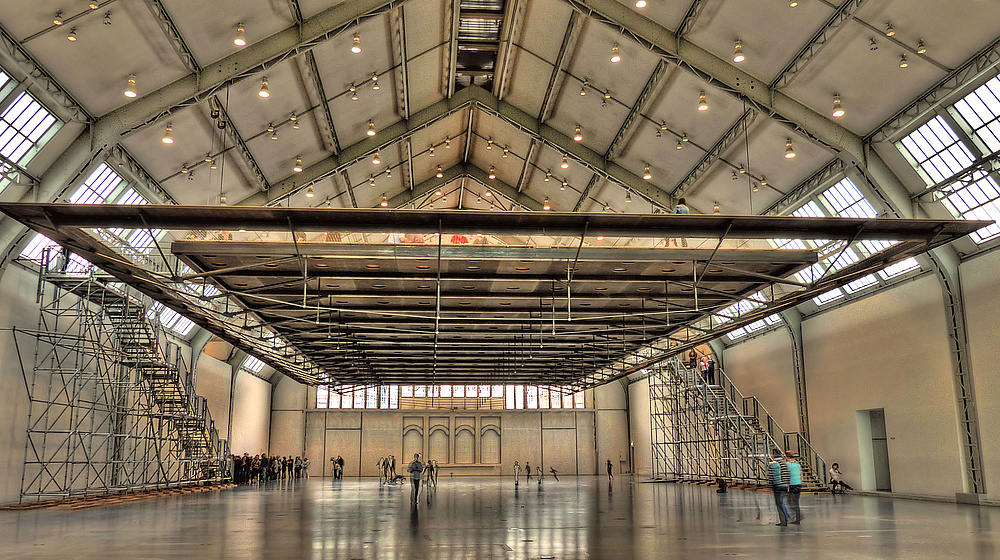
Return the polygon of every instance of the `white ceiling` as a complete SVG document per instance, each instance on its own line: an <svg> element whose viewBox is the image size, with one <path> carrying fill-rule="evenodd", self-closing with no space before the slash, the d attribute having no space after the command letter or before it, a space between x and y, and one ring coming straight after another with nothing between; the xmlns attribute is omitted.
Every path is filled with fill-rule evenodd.
<svg viewBox="0 0 1000 560"><path fill-rule="evenodd" d="M1000 35L994 2L970 0L960 4L927 0L867 1L783 91L823 116L829 114L834 94L841 94L847 115L837 123L864 137ZM364 21L311 50L340 148L364 141L369 119L381 130L447 97L451 1L411 0L401 7ZM0 24L96 118L130 102L121 94L127 75L136 73L141 97L190 74L148 6L153 0L108 0L93 12L80 0L40 0L0 3ZM649 163L654 187L670 194L744 113L744 102L685 69L668 63L613 159L636 176ZM545 124L570 137L576 124L584 128L583 147L605 155L661 58L613 26L582 16L578 32L572 37ZM294 177L291 168L297 154L309 167L334 153L324 139L326 110L316 96L317 87L304 52L215 93L270 184ZM728 62L738 38L748 58L739 68L770 84L842 4L836 0L803 0L793 9L783 0L687 0L679 2L654 0L640 14L675 32L689 11L697 14L684 38ZM216 204L222 191L232 205L261 190L247 161L217 129L204 100L125 136L121 143L180 204ZM836 154L764 115L758 115L744 139L731 142L723 156L685 192L693 208L709 212L717 201L724 213L759 212L829 162ZM487 112L473 111L467 163L484 171L494 165L499 180L521 190L538 202L549 196L555 210L601 210L606 203L619 212L648 212L652 207L633 192L631 204L618 184L599 178L585 200L579 199L594 173L576 162L566 171L558 167L563 153ZM470 111L459 111L380 151L383 164L372 166L369 156L315 185L315 199L298 192L285 203L304 206L377 206L384 192L390 199L433 177L439 164L445 169L464 162ZM238 51L232 40L237 22L244 22L250 45L296 24L290 0L160 0L201 68ZM538 119L573 9L564 0L524 0L502 100ZM487 188L466 177L449 183L436 207L487 208L476 201ZM331 0L298 0L298 9L306 19L339 3ZM737 165L745 165L755 177L766 176L770 184L754 194L746 175L731 179ZM168 120L178 141L168 148L159 141ZM699 91L706 91L711 109L702 113L695 109ZM792 160L782 158L787 137L793 140L798 156ZM217 171L203 162L206 153L222 153ZM354 32L362 38L363 54L349 53ZM272 96L265 100L256 94L266 74ZM612 43L621 45L622 63L609 62ZM898 33L891 39L880 32L890 20ZM926 56L912 52L919 39L927 44ZM68 22L60 27L51 23L57 9ZM677 151L677 135L684 133L692 140ZM79 41L68 42L65 35L75 26ZM904 70L897 65L904 51L911 64ZM359 100L353 102L347 88L356 83ZM300 127L293 131L289 115L298 114ZM380 90L372 91L372 73L378 73ZM276 125L278 140L271 140L268 124ZM184 164L195 170L193 175L179 173ZM870 38L877 38L878 50L869 50ZM602 107L603 90L613 97ZM111 13L111 26L103 23L105 12ZM588 95L578 95L585 79ZM548 169L555 180L543 181Z"/></svg>

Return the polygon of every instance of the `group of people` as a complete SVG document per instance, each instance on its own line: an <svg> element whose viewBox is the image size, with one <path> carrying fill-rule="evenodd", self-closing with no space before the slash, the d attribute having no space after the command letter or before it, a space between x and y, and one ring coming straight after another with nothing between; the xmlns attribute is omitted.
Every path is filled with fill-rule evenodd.
<svg viewBox="0 0 1000 560"><path fill-rule="evenodd" d="M270 456L259 454L251 457L247 452L242 455L231 455L234 483L241 484L261 483L281 479L308 478L309 459L298 456L294 457L288 456Z"/></svg>
<svg viewBox="0 0 1000 560"><path fill-rule="evenodd" d="M527 480L531 480L532 476L532 468L527 460L523 468L519 463L519 461L515 461L513 467L513 473L515 484L515 486L519 485L520 476L524 471ZM537 478L538 484L541 484L543 479L543 471L541 466L537 465L535 468L535 474ZM550 466L549 472L557 482L558 481L557 470Z"/></svg>
<svg viewBox="0 0 1000 560"><path fill-rule="evenodd" d="M692 348L688 354L688 368L693 369L697 369L701 374L706 384L711 385L715 385L715 375L716 365L711 355L707 355L703 356L699 359L698 353Z"/></svg>
<svg viewBox="0 0 1000 560"><path fill-rule="evenodd" d="M778 521L777 526L786 526L790 524L800 524L802 516L799 504L802 486L802 467L799 462L799 456L791 451L782 452L776 448L771 451L771 460L769 464L772 481L774 498L778 513ZM854 489L843 481L838 463L832 463L829 473L832 492L836 495L838 486L841 488L840 493Z"/></svg>
<svg viewBox="0 0 1000 560"><path fill-rule="evenodd" d="M385 457L380 457L376 465L380 478L380 484L387 483L392 483L398 480L398 476L396 473L396 461L394 455L390 455Z"/></svg>
<svg viewBox="0 0 1000 560"><path fill-rule="evenodd" d="M407 467L407 472L409 475L411 483L411 499L414 507L417 502L421 488L421 483L426 480L427 487L437 488L437 479L439 471L437 461L422 461L420 453L415 453L412 460ZM400 474L399 478L403 478Z"/></svg>
<svg viewBox="0 0 1000 560"><path fill-rule="evenodd" d="M341 455L337 455L339 456L329 458L332 463L333 471L333 480L342 480L343 476L343 471L345 462Z"/></svg>

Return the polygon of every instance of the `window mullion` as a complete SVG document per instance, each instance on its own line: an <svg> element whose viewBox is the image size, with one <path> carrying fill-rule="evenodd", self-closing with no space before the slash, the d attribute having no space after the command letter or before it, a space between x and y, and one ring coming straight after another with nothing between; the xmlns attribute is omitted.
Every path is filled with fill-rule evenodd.
<svg viewBox="0 0 1000 560"><path fill-rule="evenodd" d="M958 137L960 142L970 151L977 160L989 154L990 150L983 144L972 136L971 129L952 104L943 112L939 113L941 117Z"/></svg>

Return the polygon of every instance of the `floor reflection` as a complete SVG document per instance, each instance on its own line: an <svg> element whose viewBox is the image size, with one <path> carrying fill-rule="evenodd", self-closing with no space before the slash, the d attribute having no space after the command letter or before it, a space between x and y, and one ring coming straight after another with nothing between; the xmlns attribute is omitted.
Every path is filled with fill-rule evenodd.
<svg viewBox="0 0 1000 560"><path fill-rule="evenodd" d="M802 526L778 528L771 494L733 490L719 495L710 487L632 481L627 478L565 477L558 482L548 477L542 483L514 485L512 480L491 478L441 479L439 487L424 487L416 504L411 503L409 485L381 486L375 481L317 479L279 482L268 485L77 511L43 510L0 513L0 539L4 544L2 558L98 558L105 560L132 558L287 558L326 560L377 559L394 560L527 559L699 559L738 556L758 558L997 558L997 535L992 529L998 509L857 496L803 495L801 502L804 520Z"/></svg>

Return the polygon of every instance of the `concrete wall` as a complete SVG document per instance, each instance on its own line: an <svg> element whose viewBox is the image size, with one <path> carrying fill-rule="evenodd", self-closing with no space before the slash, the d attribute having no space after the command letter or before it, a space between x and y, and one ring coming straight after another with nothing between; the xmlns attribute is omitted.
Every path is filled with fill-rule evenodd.
<svg viewBox="0 0 1000 560"><path fill-rule="evenodd" d="M623 384L617 381L595 388L593 392L596 417L596 447L599 460L600 472L604 473L606 461L611 460L615 472L628 472L630 439L629 433L628 402Z"/></svg>
<svg viewBox="0 0 1000 560"><path fill-rule="evenodd" d="M19 500L25 445L25 434L28 418L28 395L21 367L23 365L29 384L32 378L32 362L35 345L34 339L24 335L17 335L17 341L20 347L23 364L19 363L17 350L14 343L14 333L0 331L0 391L0 505ZM38 325L38 307L34 302L37 278L34 274L16 266L8 266L0 281L0 326L7 328L35 329Z"/></svg>
<svg viewBox="0 0 1000 560"><path fill-rule="evenodd" d="M981 451L987 490L994 495L1000 494L1000 439L1000 386L997 367L1000 362L1000 305L1000 277L996 274L1000 267L1000 251L995 251L964 263L961 267L961 280L965 300L971 359L974 374L975 396L977 400L981 440L984 444Z"/></svg>
<svg viewBox="0 0 1000 560"><path fill-rule="evenodd" d="M391 455L396 457L397 472L402 472L415 451L438 461L443 475L511 475L514 461L542 466L546 473L551 466L561 474L597 474L595 410L549 411L413 411L409 410L387 411L372 410L330 411L312 409L305 412L305 450L313 466L313 474L331 475L330 458L339 455L345 459L345 476L377 476L376 464L380 457Z"/></svg>
<svg viewBox="0 0 1000 560"><path fill-rule="evenodd" d="M230 445L233 454L249 453L253 455L259 453L267 453L269 446L271 395L271 385L266 381L241 371L237 375L233 395Z"/></svg>
<svg viewBox="0 0 1000 560"><path fill-rule="evenodd" d="M653 474L652 464L650 403L649 398L649 384L648 378L629 384L629 407L631 433L630 437L633 448L633 469L638 476L648 477Z"/></svg>
<svg viewBox="0 0 1000 560"><path fill-rule="evenodd" d="M229 438L229 423L231 400L231 383L233 370L232 366L207 354L203 353L195 363L196 381L195 386L198 394L206 398L210 412L222 439Z"/></svg>
<svg viewBox="0 0 1000 560"><path fill-rule="evenodd" d="M784 327L750 341L727 349L725 353L725 371L745 396L756 396L777 422L785 430L790 432L799 431L793 371L793 357L790 335Z"/></svg>
<svg viewBox="0 0 1000 560"><path fill-rule="evenodd" d="M287 377L282 377L273 391L271 406L270 431L270 453L281 456L298 456L305 453L305 414L307 391L308 387Z"/></svg>

